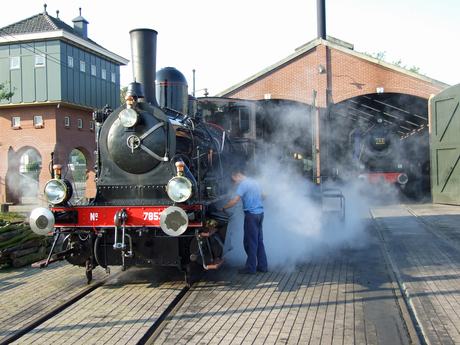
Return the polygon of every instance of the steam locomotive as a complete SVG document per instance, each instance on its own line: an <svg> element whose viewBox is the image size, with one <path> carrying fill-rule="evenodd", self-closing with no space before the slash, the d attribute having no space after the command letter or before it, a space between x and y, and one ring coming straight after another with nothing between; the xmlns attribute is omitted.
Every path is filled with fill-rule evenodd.
<svg viewBox="0 0 460 345"><path fill-rule="evenodd" d="M377 118L374 122L369 123L366 129L361 126L354 130L354 154L353 158L358 170L359 179L371 183L390 183L398 185L403 189L408 181L407 168L408 170L407 162L403 154L401 142L392 129L381 119Z"/></svg>
<svg viewBox="0 0 460 345"><path fill-rule="evenodd" d="M109 271L109 265L121 265L123 271L128 266L175 266L185 273L186 280L190 284L191 264L198 263L205 269L216 269L225 261L223 257L229 217L218 211L217 205L226 195L231 183L230 175L237 161L232 159L238 152L227 132L216 126L202 122L190 109L194 109L193 98L189 102L186 80L177 69L169 67L156 72L156 48L157 32L149 29L138 29L130 31L134 82L129 85L126 94L126 104L113 111L107 107L94 112L93 117L96 124L96 195L83 205L72 202L72 185L62 177L62 167L56 164L52 178L45 186L43 193L52 206L33 210L30 216L31 227L37 234L46 234L54 230L55 238L53 249L61 233L65 235L61 251L48 257L45 266L53 259L65 258L71 264L86 267L87 284L92 280L92 270L98 265Z"/></svg>

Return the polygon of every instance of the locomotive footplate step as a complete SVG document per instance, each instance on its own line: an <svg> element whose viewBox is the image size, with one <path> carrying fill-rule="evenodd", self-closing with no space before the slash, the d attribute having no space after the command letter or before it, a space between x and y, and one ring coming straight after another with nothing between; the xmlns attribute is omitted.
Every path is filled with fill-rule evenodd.
<svg viewBox="0 0 460 345"><path fill-rule="evenodd" d="M220 258L212 260L210 264L208 265L207 266L208 269L218 269L226 260L226 258Z"/></svg>
<svg viewBox="0 0 460 345"><path fill-rule="evenodd" d="M46 266L47 259L44 259L42 260L31 264L31 267L37 268L41 268L46 267L45 264ZM59 261L63 261L65 259L63 258L54 259L53 256L49 261L49 263L51 263Z"/></svg>
<svg viewBox="0 0 460 345"><path fill-rule="evenodd" d="M218 230L217 228L213 228L206 232L201 232L200 235L204 237L208 237L211 236L217 232Z"/></svg>

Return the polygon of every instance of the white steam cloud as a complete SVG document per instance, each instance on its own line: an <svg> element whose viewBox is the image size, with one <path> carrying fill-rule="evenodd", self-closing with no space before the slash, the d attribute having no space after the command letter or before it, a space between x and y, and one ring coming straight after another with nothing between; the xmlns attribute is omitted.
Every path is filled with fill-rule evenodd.
<svg viewBox="0 0 460 345"><path fill-rule="evenodd" d="M346 209L345 222L333 217L334 212L323 211L340 210L338 198L325 199L323 203L315 201L316 186L311 182L288 171L282 166L270 164L270 169L263 169L266 173L253 177L260 182L268 196L264 203L264 222L263 226L264 242L270 268L282 267L288 270L298 263L304 263L316 258L331 255L341 249L346 248L359 248L366 245L367 239L363 217L366 210L366 202L356 189L352 187L342 187L341 191L345 197ZM226 240L226 248L232 248L225 256L230 265L243 267L247 257L243 247L243 213L241 200L238 205L228 211L234 213L229 223L227 239L231 239L231 244ZM333 186L325 183L324 188Z"/></svg>

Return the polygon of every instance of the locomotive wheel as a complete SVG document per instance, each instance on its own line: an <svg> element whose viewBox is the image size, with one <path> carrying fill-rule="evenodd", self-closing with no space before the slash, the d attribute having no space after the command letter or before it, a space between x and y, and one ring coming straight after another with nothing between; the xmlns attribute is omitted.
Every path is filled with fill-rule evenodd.
<svg viewBox="0 0 460 345"><path fill-rule="evenodd" d="M205 263L208 265L211 261L213 259L222 257L223 249L220 243L222 242L218 234L213 234L212 236L204 238L205 240L202 246ZM195 253L199 253L199 249L197 241L195 237L190 243L190 252L191 254ZM202 256L199 254L194 262L199 265L203 265ZM212 252L212 256L208 249L210 247ZM208 248L208 242L209 240L209 246Z"/></svg>
<svg viewBox="0 0 460 345"><path fill-rule="evenodd" d="M83 240L76 234L69 234L64 238L62 245L62 251L71 249L75 249L75 253L70 254L65 256L66 261L74 265L82 266L86 266L86 262L90 259L92 249L91 244L88 237L87 239Z"/></svg>

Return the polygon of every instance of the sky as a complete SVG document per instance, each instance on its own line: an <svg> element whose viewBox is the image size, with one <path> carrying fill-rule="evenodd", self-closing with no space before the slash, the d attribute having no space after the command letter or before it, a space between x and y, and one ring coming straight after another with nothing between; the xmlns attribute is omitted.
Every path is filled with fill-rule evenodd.
<svg viewBox="0 0 460 345"><path fill-rule="evenodd" d="M110 51L131 60L129 31L138 28L149 28L157 31L157 70L164 67L175 67L185 75L192 94L194 75L196 95L201 97L206 87L211 96L221 92L263 70L293 53L295 49L317 37L317 13L316 0L287 0L276 2L257 0L234 0L230 1L212 0L157 0L129 2L98 1L28 0L17 0L14 6L4 7L0 13L0 28L9 25L42 12L46 2L48 15L55 16L58 9L60 19L73 27L72 20L79 16L79 7L83 16L88 22L88 37ZM460 35L460 2L456 0L326 0L326 34L352 44L355 51L373 54L385 52L384 60L391 63L401 60L404 67L418 67L421 74L450 85L460 83L460 69L458 65L460 45L455 42ZM127 86L132 80L132 65L121 66L121 86Z"/></svg>

